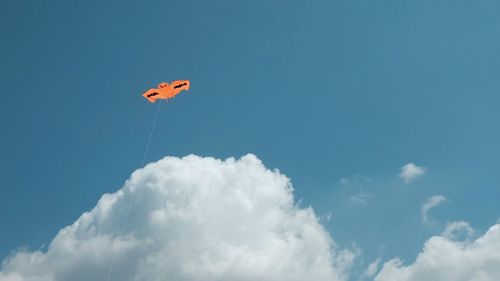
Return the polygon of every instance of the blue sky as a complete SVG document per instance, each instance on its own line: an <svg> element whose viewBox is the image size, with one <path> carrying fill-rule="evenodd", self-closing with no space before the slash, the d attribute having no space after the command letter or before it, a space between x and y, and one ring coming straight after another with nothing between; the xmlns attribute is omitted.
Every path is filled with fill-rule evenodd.
<svg viewBox="0 0 500 281"><path fill-rule="evenodd" d="M297 199L323 217L332 216L323 223L335 240L343 246L357 245L363 253L360 263L366 264L380 256L384 259L398 256L411 262L430 236L440 233L447 221L465 220L482 233L500 217L499 132L500 4L496 1L233 1L5 1L0 4L1 56L0 139L2 185L0 189L0 258L19 247L38 248L49 243L58 230L74 221L83 212L92 208L103 193L116 191L139 165L156 108L141 97L141 92L164 80L191 79L191 90L162 107L147 162L157 160L167 155L180 156L192 154L222 158L254 153L270 168L276 168L292 179ZM441 194L448 201L432 210L433 225L422 224L419 210L428 197ZM407 185L398 175L402 166L410 161L427 169L426 174ZM352 203L351 196L367 193L365 205Z"/></svg>

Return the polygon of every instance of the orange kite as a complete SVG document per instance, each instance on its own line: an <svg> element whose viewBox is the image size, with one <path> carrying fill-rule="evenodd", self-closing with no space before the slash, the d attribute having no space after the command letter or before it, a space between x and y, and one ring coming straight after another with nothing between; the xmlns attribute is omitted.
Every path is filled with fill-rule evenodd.
<svg viewBox="0 0 500 281"><path fill-rule="evenodd" d="M182 91L185 90L189 90L190 84L190 80L177 80L169 84L165 82L160 83L157 88L150 89L143 94L143 95L149 102L154 103L158 99L170 99L174 97Z"/></svg>

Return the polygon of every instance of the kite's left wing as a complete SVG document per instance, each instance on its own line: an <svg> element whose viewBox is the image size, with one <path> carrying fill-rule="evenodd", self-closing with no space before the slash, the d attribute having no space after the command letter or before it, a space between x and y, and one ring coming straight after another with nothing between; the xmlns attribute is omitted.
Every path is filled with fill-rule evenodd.
<svg viewBox="0 0 500 281"><path fill-rule="evenodd" d="M149 90L142 95L150 102L153 103L157 100L155 99L161 98L161 95L159 89L151 89Z"/></svg>

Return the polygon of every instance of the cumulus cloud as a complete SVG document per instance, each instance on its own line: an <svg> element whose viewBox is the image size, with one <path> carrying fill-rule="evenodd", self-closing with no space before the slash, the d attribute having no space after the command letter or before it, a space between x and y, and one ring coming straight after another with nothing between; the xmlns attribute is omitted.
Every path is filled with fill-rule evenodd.
<svg viewBox="0 0 500 281"><path fill-rule="evenodd" d="M305 280L326 281L345 280L357 252L338 248L311 208L302 208L295 204L289 179L277 171L268 170L254 155L247 155L239 159L230 158L223 161L212 158L203 158L191 155L183 158L167 157L133 173L122 189L112 194L105 194L92 210L84 213L73 224L61 229L45 251L19 250L4 260L0 272L0 281L74 281L105 280L113 254L115 259L111 280L156 281L162 280L183 281L217 280L222 281L282 280L301 281ZM127 226L122 230L123 222L129 203L133 202Z"/></svg>
<svg viewBox="0 0 500 281"><path fill-rule="evenodd" d="M421 209L421 213L422 221L423 223L427 223L429 222L429 218L428 214L431 209L436 207L440 205L445 202L447 200L445 196L441 195L437 195L429 198L426 201L422 206Z"/></svg>
<svg viewBox="0 0 500 281"><path fill-rule="evenodd" d="M425 244L424 248L412 265L405 266L400 259L394 259L385 263L374 281L419 281L423 280L430 281L499 281L500 271L500 224L496 224L489 229L483 236L473 241L457 241L444 235L431 237ZM465 224L455 224L452 228L458 227L463 228Z"/></svg>
<svg viewBox="0 0 500 281"><path fill-rule="evenodd" d="M426 171L424 167L420 167L416 165L413 163L408 163L402 167L399 176L407 183L409 183L415 179L425 174Z"/></svg>

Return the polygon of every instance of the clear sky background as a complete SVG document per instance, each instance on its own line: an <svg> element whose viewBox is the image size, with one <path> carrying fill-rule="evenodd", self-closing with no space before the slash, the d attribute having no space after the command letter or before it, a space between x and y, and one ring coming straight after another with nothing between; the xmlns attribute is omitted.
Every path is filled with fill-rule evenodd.
<svg viewBox="0 0 500 281"><path fill-rule="evenodd" d="M0 260L19 247L39 248L49 243L58 230L74 221L83 212L92 208L104 193L116 191L140 164L156 108L141 97L141 93L163 81L191 79L191 90L163 104L147 161L155 161L167 155L180 156L191 154L221 158L255 154L270 168L276 168L291 178L297 198L303 206L312 206L334 239L344 247L358 247L363 253L358 263L360 268L378 258L386 259L398 256L411 263L428 237L441 232L447 222L465 220L481 234L500 217L499 129L500 115L500 1L404 1L396 0L374 1L232 1L1 1L0 6L0 128L1 182L0 191ZM444 195L447 201L430 212L432 222L422 223L421 208L428 197ZM399 177L400 168L410 162L425 168L424 175L408 183Z"/></svg>

